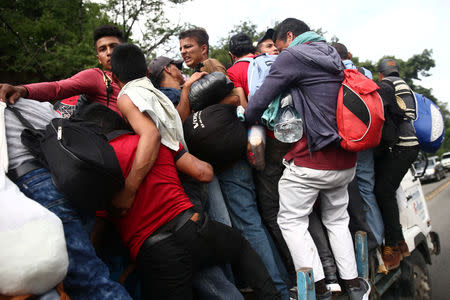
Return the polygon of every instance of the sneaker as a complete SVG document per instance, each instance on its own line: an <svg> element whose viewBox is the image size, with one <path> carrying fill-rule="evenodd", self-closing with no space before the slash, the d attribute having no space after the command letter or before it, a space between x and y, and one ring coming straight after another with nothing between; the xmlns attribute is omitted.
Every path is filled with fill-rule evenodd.
<svg viewBox="0 0 450 300"><path fill-rule="evenodd" d="M355 287L349 288L347 289L347 293L349 300L368 300L370 295L371 287L367 280L366 280L362 278L358 278L360 283L360 287Z"/></svg>
<svg viewBox="0 0 450 300"><path fill-rule="evenodd" d="M383 250L383 252L382 256L384 264L387 270L392 270L399 267L402 256L399 248L397 247L385 246Z"/></svg>
<svg viewBox="0 0 450 300"><path fill-rule="evenodd" d="M332 295L331 291L327 291L326 293L322 294L316 294L316 300L332 300Z"/></svg>
<svg viewBox="0 0 450 300"><path fill-rule="evenodd" d="M289 299L292 300L298 300L298 293L297 286L293 286L295 287L290 288L288 292L289 294Z"/></svg>
<svg viewBox="0 0 450 300"><path fill-rule="evenodd" d="M410 252L408 248L408 246L405 241L406 240L403 240L398 242L398 247L403 257L407 257L410 256Z"/></svg>

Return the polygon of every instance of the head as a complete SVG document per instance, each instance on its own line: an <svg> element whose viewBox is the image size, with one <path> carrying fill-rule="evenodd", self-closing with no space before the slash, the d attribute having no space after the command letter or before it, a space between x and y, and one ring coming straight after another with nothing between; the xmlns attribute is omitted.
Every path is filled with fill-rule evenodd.
<svg viewBox="0 0 450 300"><path fill-rule="evenodd" d="M399 67L397 62L393 59L385 59L378 64L379 78L381 81L384 77L391 76L399 76Z"/></svg>
<svg viewBox="0 0 450 300"><path fill-rule="evenodd" d="M175 83L178 87L182 85L185 80L181 72L183 60L175 60L164 56L161 56L154 59L149 63L148 68L149 77L155 87L173 87L171 86L165 86L163 82L171 81Z"/></svg>
<svg viewBox="0 0 450 300"><path fill-rule="evenodd" d="M204 61L204 60L208 59L209 47L209 37L206 31L202 28L197 28L184 31L179 34L180 50L181 55L183 59L187 66L191 68L195 68L199 63Z"/></svg>
<svg viewBox="0 0 450 300"><path fill-rule="evenodd" d="M280 23L275 30L273 37L273 39L277 48L280 52L287 48L294 39L298 36L310 30L309 26L302 21L294 18L287 18Z"/></svg>
<svg viewBox="0 0 450 300"><path fill-rule="evenodd" d="M124 43L124 39L122 31L118 27L111 25L105 25L98 27L94 30L93 35L94 45L96 50L97 56L96 56L100 64L107 70L111 70L111 66L110 61L113 50L117 45Z"/></svg>
<svg viewBox="0 0 450 300"><path fill-rule="evenodd" d="M120 115L114 111L99 103L92 103L84 106L79 113L78 117L86 121L89 121L97 124L105 135L113 131L118 130L130 130L130 127L128 125Z"/></svg>
<svg viewBox="0 0 450 300"><path fill-rule="evenodd" d="M278 55L279 53L278 49L276 47L274 42L272 38L273 38L274 30L272 29L268 29L263 37L259 40L257 45L256 48L256 54L260 54L267 53L271 55Z"/></svg>
<svg viewBox="0 0 450 300"><path fill-rule="evenodd" d="M352 55L351 54L347 49L346 46L340 43L339 43L334 42L330 45L336 49L342 60L344 60L351 59Z"/></svg>
<svg viewBox="0 0 450 300"><path fill-rule="evenodd" d="M119 86L123 85L132 80L147 76L147 70L145 57L141 49L137 46L133 44L122 44L115 47L113 53L111 57L111 68L113 75L114 79L119 82Z"/></svg>
<svg viewBox="0 0 450 300"><path fill-rule="evenodd" d="M233 62L234 62L240 58L250 54L254 54L255 53L255 49L249 36L243 33L238 33L230 38L229 43L229 53L231 57Z"/></svg>

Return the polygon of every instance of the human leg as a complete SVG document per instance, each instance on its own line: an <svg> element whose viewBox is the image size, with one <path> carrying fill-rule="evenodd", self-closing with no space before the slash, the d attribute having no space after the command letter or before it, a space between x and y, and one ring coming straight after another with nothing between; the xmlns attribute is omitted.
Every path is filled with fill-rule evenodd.
<svg viewBox="0 0 450 300"><path fill-rule="evenodd" d="M374 162L373 149L369 149L358 153L358 157L356 171L356 176L361 197L364 202L364 209L367 222L379 245L383 244L384 234L384 226L382 216L374 193L375 179L375 173Z"/></svg>
<svg viewBox="0 0 450 300"><path fill-rule="evenodd" d="M282 175L283 174L284 166L282 162L284 156L290 148L290 144L282 143L272 138L267 138L265 153L265 168L261 171L256 171L254 176L258 208L263 222L271 236L279 252L281 258L290 276L296 278L296 274L291 255L277 222L277 218L279 207L279 201L278 182Z"/></svg>
<svg viewBox="0 0 450 300"><path fill-rule="evenodd" d="M211 219L229 226L231 226L231 221L227 206L226 206L218 178L215 175L214 178L208 185L208 199L206 205L206 210L209 215Z"/></svg>
<svg viewBox="0 0 450 300"><path fill-rule="evenodd" d="M62 220L63 224L69 260L69 267L67 275L64 281L64 287L66 291L72 299L131 299L125 289L118 283L109 278L109 271L105 264L96 256L95 251L90 241L89 236L78 214L72 205L66 200L62 194L58 192L53 184L50 173L44 169L38 169L28 173L17 180L16 183L22 192L54 213Z"/></svg>
<svg viewBox="0 0 450 300"><path fill-rule="evenodd" d="M256 197L251 168L246 161L242 160L235 164L232 168L217 175L219 179L222 192L228 207L233 226L244 236L262 259L278 290L282 292L284 298L288 298L288 294L286 282L287 278L287 273L277 251L272 246L273 241L262 223L256 204Z"/></svg>
<svg viewBox="0 0 450 300"><path fill-rule="evenodd" d="M221 300L242 300L245 298L243 296L233 283L229 281L221 267L217 266L210 266L200 270L194 275L193 280L193 286L199 299L200 300L210 300L214 299Z"/></svg>

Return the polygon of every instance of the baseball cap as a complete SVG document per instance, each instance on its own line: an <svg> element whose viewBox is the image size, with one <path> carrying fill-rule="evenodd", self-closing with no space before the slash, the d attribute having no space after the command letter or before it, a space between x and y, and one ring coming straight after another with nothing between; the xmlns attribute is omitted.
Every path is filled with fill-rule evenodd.
<svg viewBox="0 0 450 300"><path fill-rule="evenodd" d="M176 65L181 71L182 69L183 60L175 60L164 56L160 56L150 61L148 68L150 75L151 79L158 79L160 76L164 68L170 64Z"/></svg>
<svg viewBox="0 0 450 300"><path fill-rule="evenodd" d="M268 39L273 39L274 30L270 28L271 29L268 29L264 35L258 42L258 44L259 44Z"/></svg>
<svg viewBox="0 0 450 300"><path fill-rule="evenodd" d="M394 59L384 59L379 65L377 70L385 76L387 76L394 72L399 73L399 67L397 63Z"/></svg>
<svg viewBox="0 0 450 300"><path fill-rule="evenodd" d="M250 37L247 34L243 33L238 33L230 38L229 45L229 51L234 54L239 51L239 49L245 48L248 47L252 48L252 41Z"/></svg>

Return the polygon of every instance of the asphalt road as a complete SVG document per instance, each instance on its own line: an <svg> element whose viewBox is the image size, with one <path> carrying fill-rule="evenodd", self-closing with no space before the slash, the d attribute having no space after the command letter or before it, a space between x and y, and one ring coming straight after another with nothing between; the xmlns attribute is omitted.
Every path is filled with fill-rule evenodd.
<svg viewBox="0 0 450 300"><path fill-rule="evenodd" d="M425 183L422 185L424 193L428 199L427 203L431 218L432 226L433 230L439 234L441 245L441 251L440 255L432 257L432 264L429 268L431 277L433 300L445 300L450 299L450 173L447 173L447 178L443 179L439 182Z"/></svg>

